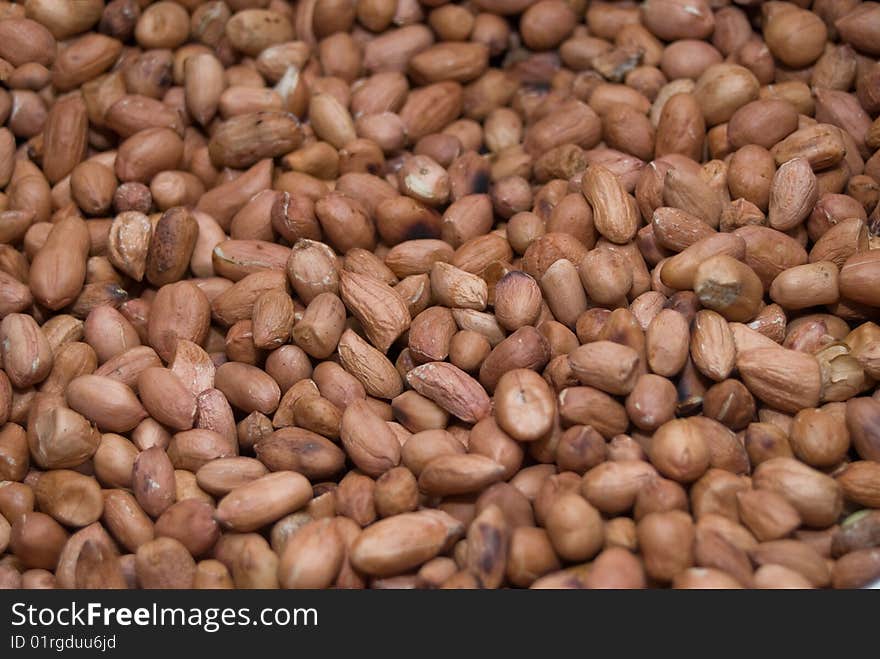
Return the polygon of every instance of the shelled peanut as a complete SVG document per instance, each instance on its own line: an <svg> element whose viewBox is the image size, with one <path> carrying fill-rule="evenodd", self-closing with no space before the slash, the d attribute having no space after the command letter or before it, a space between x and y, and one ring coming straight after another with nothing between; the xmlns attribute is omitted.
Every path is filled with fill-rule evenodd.
<svg viewBox="0 0 880 659"><path fill-rule="evenodd" d="M880 3L851 0L770 1L409 0L28 0L0 4L0 586L16 588L790 588L860 588L880 577L880 35Z"/></svg>

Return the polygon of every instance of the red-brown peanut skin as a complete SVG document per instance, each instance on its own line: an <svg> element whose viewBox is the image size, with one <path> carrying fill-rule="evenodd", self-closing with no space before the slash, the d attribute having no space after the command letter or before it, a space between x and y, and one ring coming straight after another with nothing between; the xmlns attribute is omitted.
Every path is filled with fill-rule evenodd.
<svg viewBox="0 0 880 659"><path fill-rule="evenodd" d="M228 0L29 0L0 3L0 466L0 588L139 589L863 588L880 575L880 307L880 3L851 0L645 0L639 3L568 0Z"/></svg>

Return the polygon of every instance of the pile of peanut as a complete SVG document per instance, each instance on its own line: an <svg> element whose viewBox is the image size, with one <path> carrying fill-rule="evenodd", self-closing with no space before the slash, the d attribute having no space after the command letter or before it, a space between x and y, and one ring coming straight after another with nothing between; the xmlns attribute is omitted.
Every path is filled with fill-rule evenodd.
<svg viewBox="0 0 880 659"><path fill-rule="evenodd" d="M880 257L880 3L854 0L622 0L26 0L0 4L0 586L12 588L858 588L880 577Z"/></svg>

